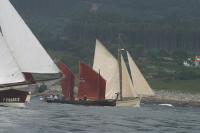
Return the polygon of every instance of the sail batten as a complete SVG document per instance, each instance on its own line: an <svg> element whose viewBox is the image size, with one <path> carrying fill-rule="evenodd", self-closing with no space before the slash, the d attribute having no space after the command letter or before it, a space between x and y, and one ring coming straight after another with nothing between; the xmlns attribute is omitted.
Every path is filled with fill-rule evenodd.
<svg viewBox="0 0 200 133"><path fill-rule="evenodd" d="M102 76L106 81L106 99L115 99L116 97L116 93L119 93L120 89L119 84L119 68L117 59L105 48L99 40L96 40L96 45L94 57L93 69L97 72L100 70Z"/></svg>
<svg viewBox="0 0 200 133"><path fill-rule="evenodd" d="M3 36L7 43L9 48L16 59L19 66L22 72L33 73L46 73L50 74L55 73L59 73L59 70L53 61L48 54L34 35L28 27L23 20L9 1L10 0L0 0L0 23ZM15 32L12 32L14 28Z"/></svg>
<svg viewBox="0 0 200 133"><path fill-rule="evenodd" d="M143 76L139 69L138 68L136 64L133 60L131 56L127 50L127 54L130 68L132 79L133 84L136 91L139 96L150 96L154 95L154 93L150 86L149 85L146 80Z"/></svg>

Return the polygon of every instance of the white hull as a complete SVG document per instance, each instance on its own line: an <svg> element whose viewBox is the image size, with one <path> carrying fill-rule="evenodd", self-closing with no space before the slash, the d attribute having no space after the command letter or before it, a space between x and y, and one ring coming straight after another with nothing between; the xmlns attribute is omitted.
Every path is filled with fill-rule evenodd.
<svg viewBox="0 0 200 133"><path fill-rule="evenodd" d="M133 99L134 98L130 99L117 100L116 105L117 106L131 107L140 107L140 100L141 102L140 98L135 98Z"/></svg>
<svg viewBox="0 0 200 133"><path fill-rule="evenodd" d="M6 103L0 102L0 106L11 107L24 108L26 105L26 103L8 103L4 102Z"/></svg>

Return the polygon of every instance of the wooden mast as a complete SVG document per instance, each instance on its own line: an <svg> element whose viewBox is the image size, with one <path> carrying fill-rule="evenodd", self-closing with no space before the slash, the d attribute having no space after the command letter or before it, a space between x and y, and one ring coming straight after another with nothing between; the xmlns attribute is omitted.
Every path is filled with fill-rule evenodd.
<svg viewBox="0 0 200 133"><path fill-rule="evenodd" d="M102 99L101 98L100 94L101 96L100 89L100 69L98 73L97 86L97 92L98 100Z"/></svg>
<svg viewBox="0 0 200 133"><path fill-rule="evenodd" d="M122 72L121 59L121 49L118 48L118 59L119 71L119 75L120 89L120 100L124 99L123 98L122 93Z"/></svg>

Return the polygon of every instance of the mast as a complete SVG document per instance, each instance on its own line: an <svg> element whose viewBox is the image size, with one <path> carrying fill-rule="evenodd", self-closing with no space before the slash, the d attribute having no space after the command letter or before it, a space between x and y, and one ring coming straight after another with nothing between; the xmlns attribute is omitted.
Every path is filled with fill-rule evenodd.
<svg viewBox="0 0 200 133"><path fill-rule="evenodd" d="M69 94L70 100L74 100L74 76L73 79L71 74L70 73L69 80L71 83L73 80L73 84L71 89L70 90Z"/></svg>
<svg viewBox="0 0 200 133"><path fill-rule="evenodd" d="M99 69L97 80L97 92L98 100L100 100L100 95L101 97L100 90L100 71Z"/></svg>
<svg viewBox="0 0 200 133"><path fill-rule="evenodd" d="M122 93L122 72L121 59L121 49L118 48L118 58L119 72L119 76L120 90L120 100L124 99L123 98Z"/></svg>

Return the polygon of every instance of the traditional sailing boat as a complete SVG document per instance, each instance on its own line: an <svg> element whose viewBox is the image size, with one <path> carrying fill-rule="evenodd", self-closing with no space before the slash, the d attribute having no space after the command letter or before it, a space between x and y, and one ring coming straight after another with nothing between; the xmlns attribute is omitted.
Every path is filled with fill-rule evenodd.
<svg viewBox="0 0 200 133"><path fill-rule="evenodd" d="M94 59L93 69L96 71L101 71L101 75L107 80L106 91L106 99L115 99L117 94L121 95L117 101L117 106L130 106L139 107L140 105L140 100L142 95L153 95L153 92L135 64L130 55L131 54L128 54L129 64L131 71L132 81L130 76L120 49L118 51L118 60L104 47L100 41L96 40L96 45Z"/></svg>
<svg viewBox="0 0 200 133"><path fill-rule="evenodd" d="M25 102L28 98L28 88L30 84L34 84L38 82L43 82L55 80L59 79L61 76L57 67L53 61L44 49L20 16L12 5L9 0L0 0L0 49L0 58L1 62L0 67L0 105L10 106L25 107Z"/></svg>
<svg viewBox="0 0 200 133"><path fill-rule="evenodd" d="M105 93L106 81L101 77L100 72L98 73L88 66L86 64L82 63L79 64L80 78L78 89L78 93L76 97L75 96L73 90L74 92L74 76L72 72L67 68L67 66L62 63L58 66L61 66L59 67L64 75L64 77L61 82L62 90L62 94L64 95L64 99L47 99L47 102L52 103L56 103L73 104L78 105L97 106L115 106L116 104L116 100L105 100Z"/></svg>

